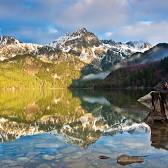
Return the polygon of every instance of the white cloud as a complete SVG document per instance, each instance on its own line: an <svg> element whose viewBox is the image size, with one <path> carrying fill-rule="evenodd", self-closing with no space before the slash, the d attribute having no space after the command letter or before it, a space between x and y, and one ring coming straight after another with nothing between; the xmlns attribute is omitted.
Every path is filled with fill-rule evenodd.
<svg viewBox="0 0 168 168"><path fill-rule="evenodd" d="M59 33L57 29L52 27L48 28L39 27L35 28L29 27L21 27L21 28L14 32L14 34L18 34L21 38L21 36L31 40L36 43L37 43L47 44L55 40L59 37Z"/></svg>
<svg viewBox="0 0 168 168"><path fill-rule="evenodd" d="M140 22L136 22L141 25L152 26L150 25L154 22L152 21L138 21Z"/></svg>
<svg viewBox="0 0 168 168"><path fill-rule="evenodd" d="M168 42L168 21L154 22L144 22L140 21L142 22L138 22L135 24L127 26L125 26L118 31L115 35L115 36L126 37L128 39L140 39L148 41L152 43L167 42Z"/></svg>
<svg viewBox="0 0 168 168"><path fill-rule="evenodd" d="M49 27L47 31L45 27L48 25L57 25L65 31L69 31L74 30L74 28L83 26L94 32L98 32L101 34L107 32L104 36L112 36L114 40L122 40L123 38L129 40L130 38L143 39L149 40L155 42L159 40L163 41L167 41L167 29L166 31L167 25L168 19L167 11L168 9L168 0L160 0L162 1L154 0L11 0L0 0L0 14L1 24L3 24L3 20L7 21L13 25L19 32L25 25L25 32L31 32L35 34L28 36L28 38L32 36L32 38L36 37L42 39L47 42L52 39L50 35L58 36L60 32L57 32L57 29L53 27ZM3 32L7 33L9 29L7 26L6 31L3 26ZM154 21L140 21L148 19ZM43 27L42 30L38 29L39 26ZM12 27L10 31L14 31ZM113 34L108 33L113 31ZM39 36L43 36L40 38ZM23 33L26 34L30 33Z"/></svg>
<svg viewBox="0 0 168 168"><path fill-rule="evenodd" d="M58 32L58 30L57 29L53 27L49 27L48 30L49 33L52 34L57 34Z"/></svg>
<svg viewBox="0 0 168 168"><path fill-rule="evenodd" d="M113 34L112 32L106 32L105 35L106 37L111 38Z"/></svg>
<svg viewBox="0 0 168 168"><path fill-rule="evenodd" d="M122 25L129 20L128 16L132 16L129 14L128 1L129 0L120 0L122 1L116 0L110 0L106 3L102 0L80 0L73 4L57 18L57 23L58 21L61 25L68 26L72 26L72 25L77 27L82 26L88 26L89 28L93 28L97 27L97 29L101 29L102 28Z"/></svg>

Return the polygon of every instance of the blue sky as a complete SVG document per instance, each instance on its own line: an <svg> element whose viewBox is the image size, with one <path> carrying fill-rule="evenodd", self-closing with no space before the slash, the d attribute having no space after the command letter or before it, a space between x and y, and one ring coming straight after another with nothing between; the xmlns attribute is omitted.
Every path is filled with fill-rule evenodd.
<svg viewBox="0 0 168 168"><path fill-rule="evenodd" d="M0 35L9 35L16 36L20 40L26 42L30 42L46 44L54 40L65 33L73 31L78 28L85 27L90 31L94 32L100 39L111 39L119 41L142 40L152 42L150 43L168 42L168 0L0 0Z"/></svg>

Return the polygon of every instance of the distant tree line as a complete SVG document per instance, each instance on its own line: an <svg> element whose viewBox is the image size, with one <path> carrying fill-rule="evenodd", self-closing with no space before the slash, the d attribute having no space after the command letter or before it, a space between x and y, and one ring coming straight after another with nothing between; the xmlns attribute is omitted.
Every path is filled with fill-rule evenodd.
<svg viewBox="0 0 168 168"><path fill-rule="evenodd" d="M91 81L81 84L82 87L86 87L103 88L103 89L108 88L106 89L113 88L126 88L131 87L129 88L148 87L153 87L159 83L161 81L167 77L168 80L168 57L166 57L160 61L154 62L155 63L144 64L140 64L132 65L127 67L121 68L110 73L110 75L103 81Z"/></svg>
<svg viewBox="0 0 168 168"><path fill-rule="evenodd" d="M168 57L165 57L165 58L161 60L160 65L161 69L166 72L168 72Z"/></svg>

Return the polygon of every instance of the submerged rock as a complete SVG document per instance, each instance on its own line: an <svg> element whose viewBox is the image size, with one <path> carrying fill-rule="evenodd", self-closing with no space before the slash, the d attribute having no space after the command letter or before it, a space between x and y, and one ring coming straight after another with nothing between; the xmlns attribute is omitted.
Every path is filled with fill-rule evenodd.
<svg viewBox="0 0 168 168"><path fill-rule="evenodd" d="M45 160L51 161L51 160L55 159L55 157L50 155L44 155L43 158Z"/></svg>
<svg viewBox="0 0 168 168"><path fill-rule="evenodd" d="M143 163L144 161L144 157L136 156L135 156L122 155L117 158L117 163L121 165L127 165L135 163Z"/></svg>
<svg viewBox="0 0 168 168"><path fill-rule="evenodd" d="M103 156L99 156L99 159L105 160L103 159L109 159L111 157L105 156L101 155Z"/></svg>
<svg viewBox="0 0 168 168"><path fill-rule="evenodd" d="M48 165L46 164L40 164L40 165L36 167L38 168L52 168Z"/></svg>

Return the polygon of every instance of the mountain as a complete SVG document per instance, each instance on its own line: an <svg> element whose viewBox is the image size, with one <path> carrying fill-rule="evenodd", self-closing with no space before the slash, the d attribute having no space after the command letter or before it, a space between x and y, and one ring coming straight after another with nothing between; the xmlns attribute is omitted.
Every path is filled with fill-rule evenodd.
<svg viewBox="0 0 168 168"><path fill-rule="evenodd" d="M91 84L88 83L87 85L89 86L93 86L96 88L140 88L138 87L145 88L156 88L154 89L161 88L160 84L161 85L168 81L168 57L166 57L160 61L157 61L145 64L140 64L132 65L120 68L116 70L111 72L102 82L93 82L93 80Z"/></svg>
<svg viewBox="0 0 168 168"><path fill-rule="evenodd" d="M155 46L154 46L148 50L142 53L140 52L134 53L128 61L127 59L127 64L142 64L149 63L157 61L159 61L167 56L168 56L168 43L160 43Z"/></svg>
<svg viewBox="0 0 168 168"><path fill-rule="evenodd" d="M85 28L82 28L72 33L69 33L53 42L48 45L40 45L28 43L23 43L18 40L14 37L6 36L0 36L0 61L19 55L29 54L36 55L40 55L40 56L50 60L56 60L59 52L66 53L73 55L77 57L82 61L88 64L91 64L96 70L101 71L110 70L112 66L123 61L128 59L133 54L137 52L143 52L151 48L151 44L144 42L138 42L138 41L123 43L119 42L115 42L111 40L99 40L97 36L94 33L90 32Z"/></svg>
<svg viewBox="0 0 168 168"><path fill-rule="evenodd" d="M38 88L36 89L43 88L67 88L72 82L74 80L79 78L81 69L86 65L78 59L66 54L60 53L56 54L58 55L57 62L53 62L45 59L41 57L32 55L22 55L16 56L0 62L0 89L3 88L19 89L22 88Z"/></svg>
<svg viewBox="0 0 168 168"><path fill-rule="evenodd" d="M102 81L96 82L98 81L87 82L81 85L85 87L106 88L129 88L148 87L153 88L155 89L159 87L168 80L168 44L166 43L160 43L146 51L142 53L138 52L139 53L135 53L128 59L127 59L113 67L114 67L110 74Z"/></svg>
<svg viewBox="0 0 168 168"><path fill-rule="evenodd" d="M18 40L14 37L6 36L1 36L0 39L0 61L1 61L14 57L18 55L31 54L36 54L38 52L38 48L43 46L35 44L27 43L23 43Z"/></svg>
<svg viewBox="0 0 168 168"><path fill-rule="evenodd" d="M124 43L112 41L113 40L99 40L97 36L91 32L89 32L86 28L82 28L72 33L67 34L64 36L58 39L49 45L53 47L61 50L64 52L71 53L78 57L81 61L83 61L88 64L91 64L100 71L103 71L110 70L112 66L123 61L124 60L130 58L130 56L134 53L139 52L143 52L151 48L153 46L152 45L146 42L139 42L137 41Z"/></svg>
<svg viewBox="0 0 168 168"><path fill-rule="evenodd" d="M53 47L58 48L63 51L66 52L72 53L79 57L82 61L84 61L88 63L91 63L95 55L95 53L98 49L97 46L98 48L101 44L101 43L97 37L92 33L88 31L84 28L82 28L70 34L66 34L65 36L61 37L55 41L51 44L49 44Z"/></svg>
<svg viewBox="0 0 168 168"><path fill-rule="evenodd" d="M130 41L126 43L127 46L131 48L131 47L141 51L143 52L144 51L147 49L150 49L152 46L150 43L142 41Z"/></svg>
<svg viewBox="0 0 168 168"><path fill-rule="evenodd" d="M50 83L48 86L59 87L61 86L66 87L70 85L73 80L80 80L82 79L87 80L94 79L94 80L99 78L104 79L109 73L109 72L117 67L123 67L131 64L132 65L138 63L150 62L153 60L157 60L166 56L167 51L167 44L159 44L153 47L152 45L146 42L138 41L130 41L125 43L117 42L110 40L100 40L94 33L90 32L85 28L81 28L74 32L61 37L55 41L47 45L41 45L21 42L14 37L6 36L0 36L0 66L1 74L0 72L1 87L6 84L10 87L14 84L15 87L21 86L20 83L25 87L30 86L27 81L38 81L40 86L42 80L46 81ZM59 79L56 85L54 84L53 79L53 74L57 74L55 77ZM52 72L46 70L51 66ZM24 82L25 78L30 79ZM4 75L4 73L11 74L9 75ZM29 63L29 59L31 61L30 66ZM65 84L61 84L63 80ZM28 67L29 70L24 70ZM16 77L11 78L11 75Z"/></svg>
<svg viewBox="0 0 168 168"><path fill-rule="evenodd" d="M120 42L116 42L112 40L102 40L102 43L108 45L109 45L109 49L111 45L112 46L114 47L114 46L122 49L129 50L133 52L139 52L137 51L142 52L143 52L150 49L152 46L150 43L142 41L131 41L124 43Z"/></svg>
<svg viewBox="0 0 168 168"><path fill-rule="evenodd" d="M143 53L145 51L149 50L152 46L152 45L146 42L138 41L132 41L125 43L117 42L110 40L103 40L102 42L108 49L106 54L101 61L102 69L105 70L111 70L114 65L121 64L123 62L127 62L127 60L132 59L134 59L134 55L133 54L138 52Z"/></svg>
<svg viewBox="0 0 168 168"><path fill-rule="evenodd" d="M101 44L99 40L94 33L90 32L85 28L82 28L72 33L68 33L64 36L59 38L51 44L55 47L58 47L64 50L65 48L65 51L69 51L71 49L75 49L75 47L79 48L86 47L90 47L99 46Z"/></svg>
<svg viewBox="0 0 168 168"><path fill-rule="evenodd" d="M0 54L0 88L12 88L16 89L23 88L40 88L44 87L55 88L66 88L71 84L74 79L78 79L81 75L80 72L86 64L78 58L69 53L66 53L58 49L54 48L50 46L36 45L38 44L23 43L13 37L3 36L1 37Z"/></svg>
<svg viewBox="0 0 168 168"><path fill-rule="evenodd" d="M4 45L15 44L19 44L20 43L19 40L18 41L15 37L9 36L0 36L0 45Z"/></svg>

